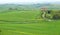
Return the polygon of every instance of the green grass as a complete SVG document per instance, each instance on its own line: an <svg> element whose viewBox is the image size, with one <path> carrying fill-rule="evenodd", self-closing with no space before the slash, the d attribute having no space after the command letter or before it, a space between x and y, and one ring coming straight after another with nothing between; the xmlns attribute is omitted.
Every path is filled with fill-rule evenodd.
<svg viewBox="0 0 60 35"><path fill-rule="evenodd" d="M0 35L60 35L60 20L56 20L52 21L48 22L50 21L46 21L39 19L35 19L40 16L39 14L41 13L38 11L10 11L12 12L8 12L0 13L0 31L1 29Z"/></svg>

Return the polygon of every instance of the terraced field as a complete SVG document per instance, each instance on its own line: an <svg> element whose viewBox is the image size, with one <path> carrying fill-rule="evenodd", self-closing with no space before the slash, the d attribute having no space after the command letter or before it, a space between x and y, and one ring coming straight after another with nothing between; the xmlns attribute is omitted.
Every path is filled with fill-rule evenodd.
<svg viewBox="0 0 60 35"><path fill-rule="evenodd" d="M55 20L48 22L50 21L46 21L42 19L35 19L38 18L40 16L40 12L38 11L13 11L9 12L4 12L0 13L0 35L60 35L60 20Z"/></svg>

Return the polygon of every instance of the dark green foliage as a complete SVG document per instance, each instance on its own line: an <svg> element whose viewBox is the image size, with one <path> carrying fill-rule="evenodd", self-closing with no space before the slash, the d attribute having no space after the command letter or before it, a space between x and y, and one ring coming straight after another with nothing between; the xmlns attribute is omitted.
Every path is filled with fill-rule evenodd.
<svg viewBox="0 0 60 35"><path fill-rule="evenodd" d="M48 10L46 14L46 18L53 19L60 19L60 11L58 10Z"/></svg>
<svg viewBox="0 0 60 35"><path fill-rule="evenodd" d="M50 14L51 14L51 10L48 10L47 13Z"/></svg>
<svg viewBox="0 0 60 35"><path fill-rule="evenodd" d="M53 19L60 19L60 18L59 14L57 14L53 16Z"/></svg>
<svg viewBox="0 0 60 35"><path fill-rule="evenodd" d="M2 32L1 29L0 32Z"/></svg>

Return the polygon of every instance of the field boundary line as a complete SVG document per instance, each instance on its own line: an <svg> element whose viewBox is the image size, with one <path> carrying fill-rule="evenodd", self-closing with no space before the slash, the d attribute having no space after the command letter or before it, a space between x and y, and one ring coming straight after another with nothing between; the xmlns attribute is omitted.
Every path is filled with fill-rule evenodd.
<svg viewBox="0 0 60 35"><path fill-rule="evenodd" d="M25 34L30 35L34 35L32 33L22 32L18 31L8 30L6 31L9 31L17 33Z"/></svg>
<svg viewBox="0 0 60 35"><path fill-rule="evenodd" d="M35 22L35 21L44 20L42 19L21 19L24 21L14 21L4 20L0 20L0 21L5 22L15 22L20 23L24 22L25 23L29 22L30 24L30 21Z"/></svg>

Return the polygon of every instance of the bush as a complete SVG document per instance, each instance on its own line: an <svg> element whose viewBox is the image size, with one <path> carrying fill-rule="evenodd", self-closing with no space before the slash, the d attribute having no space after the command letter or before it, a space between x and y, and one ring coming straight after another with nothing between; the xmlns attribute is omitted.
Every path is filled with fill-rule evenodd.
<svg viewBox="0 0 60 35"><path fill-rule="evenodd" d="M53 19L60 19L60 10L47 10L46 13L46 17L44 18ZM41 12L41 14L42 14L42 13Z"/></svg>
<svg viewBox="0 0 60 35"><path fill-rule="evenodd" d="M60 19L60 15L59 14L55 14L54 16L53 14L53 19Z"/></svg>

